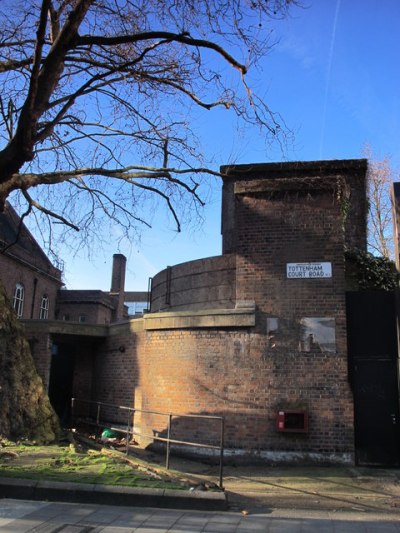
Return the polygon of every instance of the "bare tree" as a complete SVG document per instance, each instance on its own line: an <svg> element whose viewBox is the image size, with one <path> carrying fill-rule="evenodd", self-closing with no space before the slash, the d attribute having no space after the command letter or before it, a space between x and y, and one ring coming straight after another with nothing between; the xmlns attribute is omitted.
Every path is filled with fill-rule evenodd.
<svg viewBox="0 0 400 533"><path fill-rule="evenodd" d="M270 48L268 20L285 15L295 0L68 0L2 0L0 7L0 187L0 210L9 196L21 204L24 210L83 232L85 238L95 231L97 221L107 216L120 224L126 234L139 225L151 223L143 216L142 203L149 196L165 202L178 231L186 208L200 207L203 201L198 192L203 174L219 174L203 161L192 119L194 109L211 110L218 107L229 110L249 124L259 126L268 138L283 140L284 134L280 117L272 112L249 88L245 76L249 67ZM231 76L236 71L238 83Z"/></svg>
<svg viewBox="0 0 400 533"><path fill-rule="evenodd" d="M365 146L364 153L369 160L368 179L368 195L369 203L368 234L368 245L370 250L375 254L388 258L393 259L394 255L393 224L393 220L391 196L391 188L395 177L394 172L391 166L391 157L386 154L382 160L375 159L371 146Z"/></svg>

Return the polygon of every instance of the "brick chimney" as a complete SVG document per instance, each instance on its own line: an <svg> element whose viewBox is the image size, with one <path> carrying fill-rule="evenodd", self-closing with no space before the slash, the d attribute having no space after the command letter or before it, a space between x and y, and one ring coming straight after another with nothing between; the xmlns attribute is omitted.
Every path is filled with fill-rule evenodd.
<svg viewBox="0 0 400 533"><path fill-rule="evenodd" d="M112 275L111 284L110 295L115 297L116 305L114 315L114 320L117 321L124 319L124 301L125 283L126 261L126 257L122 254L113 254L113 260Z"/></svg>

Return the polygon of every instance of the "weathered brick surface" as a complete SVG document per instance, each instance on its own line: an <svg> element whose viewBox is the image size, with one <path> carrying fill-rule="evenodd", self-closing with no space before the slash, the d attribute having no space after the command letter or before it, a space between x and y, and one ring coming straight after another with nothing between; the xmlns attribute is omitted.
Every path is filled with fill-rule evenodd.
<svg viewBox="0 0 400 533"><path fill-rule="evenodd" d="M98 348L94 362L93 383L93 390L92 397L104 402L133 407L135 388L137 384L138 363L137 354L141 350L140 337L134 334L128 334L124 335L111 336Z"/></svg>
<svg viewBox="0 0 400 533"><path fill-rule="evenodd" d="M153 278L151 294L151 312L161 311L193 309L230 308L234 307L235 301L235 256L224 255L197 260L172 266L160 272Z"/></svg>
<svg viewBox="0 0 400 533"><path fill-rule="evenodd" d="M255 173L252 177L260 181L226 186L225 190L234 197L225 201L226 215L235 217L225 222L223 227L228 244L224 247L236 256L235 301L256 301L256 327L219 328L204 327L179 329L171 321L171 329L136 332L133 336L109 338L105 352L97 360L96 382L97 392L104 401L134 405L140 409L185 414L202 414L223 415L226 419L225 443L228 448L308 453L328 457L332 454L344 454L350 459L354 451L352 396L347 377L347 361L344 247L346 243L363 245L364 234L362 200L357 208L350 207L344 219L343 197L338 194L336 178L328 188L317 177L299 188L272 183L273 193L268 189L268 179ZM313 342L307 348L302 335L303 320L312 318L332 319L336 344L325 350ZM309 433L281 433L276 430L277 411L296 407L304 408L309 414ZM321 279L287 279L286 263L327 262L332 264L332 277ZM197 438L218 443L218 424L210 423L205 431L202 423L175 418L173 431L184 439ZM166 433L166 419L155 415L141 416L141 429L150 435ZM362 198L362 177L354 178L346 175L347 197ZM270 319L278 328L271 336L268 327ZM122 343L127 350L121 354L118 348Z"/></svg>
<svg viewBox="0 0 400 533"><path fill-rule="evenodd" d="M138 361L140 370L139 378L143 408L182 413L198 413L224 415L226 419L226 445L229 447L330 452L342 452L352 450L352 412L346 376L346 366L342 359L334 359L324 355L307 354L300 359L298 354L281 354L267 355L266 339L253 333L237 333L221 331L207 332L196 332L153 334L147 334L146 351ZM275 429L275 415L279 409L299 401L309 410L311 417L309 434L305 436L278 434Z"/></svg>
<svg viewBox="0 0 400 533"><path fill-rule="evenodd" d="M92 399L164 413L222 415L226 421L225 446L232 449L277 452L297 452L323 459L342 456L351 461L354 451L353 399L348 381L347 360L344 245L363 247L365 240L365 207L363 174L364 163L352 162L346 172L346 162L333 164L342 171L340 175L329 175L328 187L319 174L320 168L302 167L312 176L297 186L298 173L282 184L274 182L286 166L273 167L273 176L267 175L268 165L262 167L262 173L254 171L244 179L234 176L226 181L224 204L228 218L223 225L225 248L237 262L229 275L235 272L234 296L230 304L256 301L255 325L246 323L230 326L198 321L190 324L159 315L160 327L146 328L147 319L135 323L138 327L112 326L108 338L96 348L90 392ZM189 420L178 416L173 418L174 436L216 444L219 437L219 424ZM309 431L305 433L281 433L276 430L276 415L278 410L301 408L309 412ZM328 262L332 267L332 276L321 279L289 279L286 273L287 263ZM167 418L154 414L138 415L134 421L147 436L165 435ZM305 328L311 319L325 319L322 324L332 333L326 344L318 344ZM190 287L190 264L184 267L185 289ZM199 289L193 277L193 288ZM329 165L320 166L326 171Z"/></svg>
<svg viewBox="0 0 400 533"><path fill-rule="evenodd" d="M96 358L95 396L103 401L133 406L139 409L179 414L200 414L221 415L226 418L226 446L230 448L310 452L324 454L351 453L353 446L352 404L346 377L347 368L345 359L335 354L270 353L265 336L247 331L241 333L221 330L209 331L191 331L138 332L134 338L110 338L102 356ZM310 430L308 434L285 434L276 432L275 421L277 410L299 403L310 412ZM176 437L197 439L201 442L217 444L219 436L219 426L217 422L201 423L174 419L174 433ZM165 434L167 421L165 417L145 415L141 417L141 431L148 434ZM119 352L120 341L126 342L127 352Z"/></svg>
<svg viewBox="0 0 400 533"><path fill-rule="evenodd" d="M91 324L109 324L112 320L112 311L109 307L97 302L89 303L80 302L79 304L66 302L57 302L57 319L61 320Z"/></svg>
<svg viewBox="0 0 400 533"><path fill-rule="evenodd" d="M17 283L21 283L24 287L25 295L22 318L28 319L32 318L37 320L40 316L40 307L42 298L45 294L49 299L49 319L54 319L57 294L61 282L38 271L28 265L15 260L5 254L0 254L0 278L6 291L8 298L13 302L15 287Z"/></svg>

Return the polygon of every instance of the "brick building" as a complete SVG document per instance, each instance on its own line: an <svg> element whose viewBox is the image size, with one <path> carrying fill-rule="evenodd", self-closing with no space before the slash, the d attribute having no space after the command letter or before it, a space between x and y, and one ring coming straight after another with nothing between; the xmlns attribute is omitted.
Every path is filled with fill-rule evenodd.
<svg viewBox="0 0 400 533"><path fill-rule="evenodd" d="M225 441L230 453L237 456L249 454L271 460L312 460L350 462L354 460L353 400L347 370L345 246L366 247L365 160L235 166L224 168L222 218L223 255L175 266L161 272L153 279L151 313L144 317L140 331L123 339L126 350L121 356L115 348L122 339L110 337L98 355L99 364L94 395L109 400L118 394L118 401L133 404L139 409L188 413L223 414L226 419ZM277 416L279 412L308 417L309 426L287 431L277 430ZM101 384L120 384L118 360L122 359L124 367L134 368L133 386L116 391ZM163 429L150 415L141 425L147 424L148 432Z"/></svg>
<svg viewBox="0 0 400 533"><path fill-rule="evenodd" d="M125 280L126 258L121 254L115 254L113 258L113 266L110 293L98 290L63 290L62 272L52 264L35 239L10 204L6 203L4 212L0 214L0 279L19 319L60 320L93 324L107 324L128 318L128 312L124 304L125 294L124 290Z"/></svg>
<svg viewBox="0 0 400 533"><path fill-rule="evenodd" d="M117 322L128 318L128 311L125 305L125 281L126 259L124 255L120 254L114 254L113 259L112 275L110 292L98 290L61 290L58 294L57 301L56 318L65 321L93 324L109 324L113 322Z"/></svg>
<svg viewBox="0 0 400 533"><path fill-rule="evenodd" d="M62 284L60 270L53 266L25 225L21 223L20 219L10 204L6 203L4 212L0 214L0 279L3 283L8 297L12 303L19 318L28 319L54 319L55 314L57 294Z"/></svg>
<svg viewBox="0 0 400 533"><path fill-rule="evenodd" d="M276 163L223 167L222 231L223 255L169 267L155 276L152 283L150 312L139 318L107 324L101 320L95 324L54 321L26 323L27 334L36 336L36 363L50 390L59 390L58 384L68 381L67 398L71 396L129 406L146 411L135 421L146 435L165 434L165 421L147 412L161 411L179 414L224 415L226 455L284 462L304 461L332 463L352 463L360 456L361 441L355 441L354 390L349 374L345 250L351 248L366 249L366 160ZM176 436L189 440L196 437L201 429L178 417ZM209 440L217 439L217 430L207 427ZM57 370L62 379L51 379ZM55 393L54 401L62 401Z"/></svg>

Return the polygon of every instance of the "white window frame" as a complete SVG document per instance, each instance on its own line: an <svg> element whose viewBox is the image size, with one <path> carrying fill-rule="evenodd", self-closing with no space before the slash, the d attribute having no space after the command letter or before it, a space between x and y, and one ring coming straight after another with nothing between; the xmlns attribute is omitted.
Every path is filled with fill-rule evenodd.
<svg viewBox="0 0 400 533"><path fill-rule="evenodd" d="M48 319L49 311L49 299L47 295L46 294L42 296L40 310L40 314L39 318L42 320L44 320Z"/></svg>
<svg viewBox="0 0 400 533"><path fill-rule="evenodd" d="M25 293L24 287L22 283L17 283L15 287L15 289L13 301L13 306L18 318L22 318L23 314L24 303Z"/></svg>

